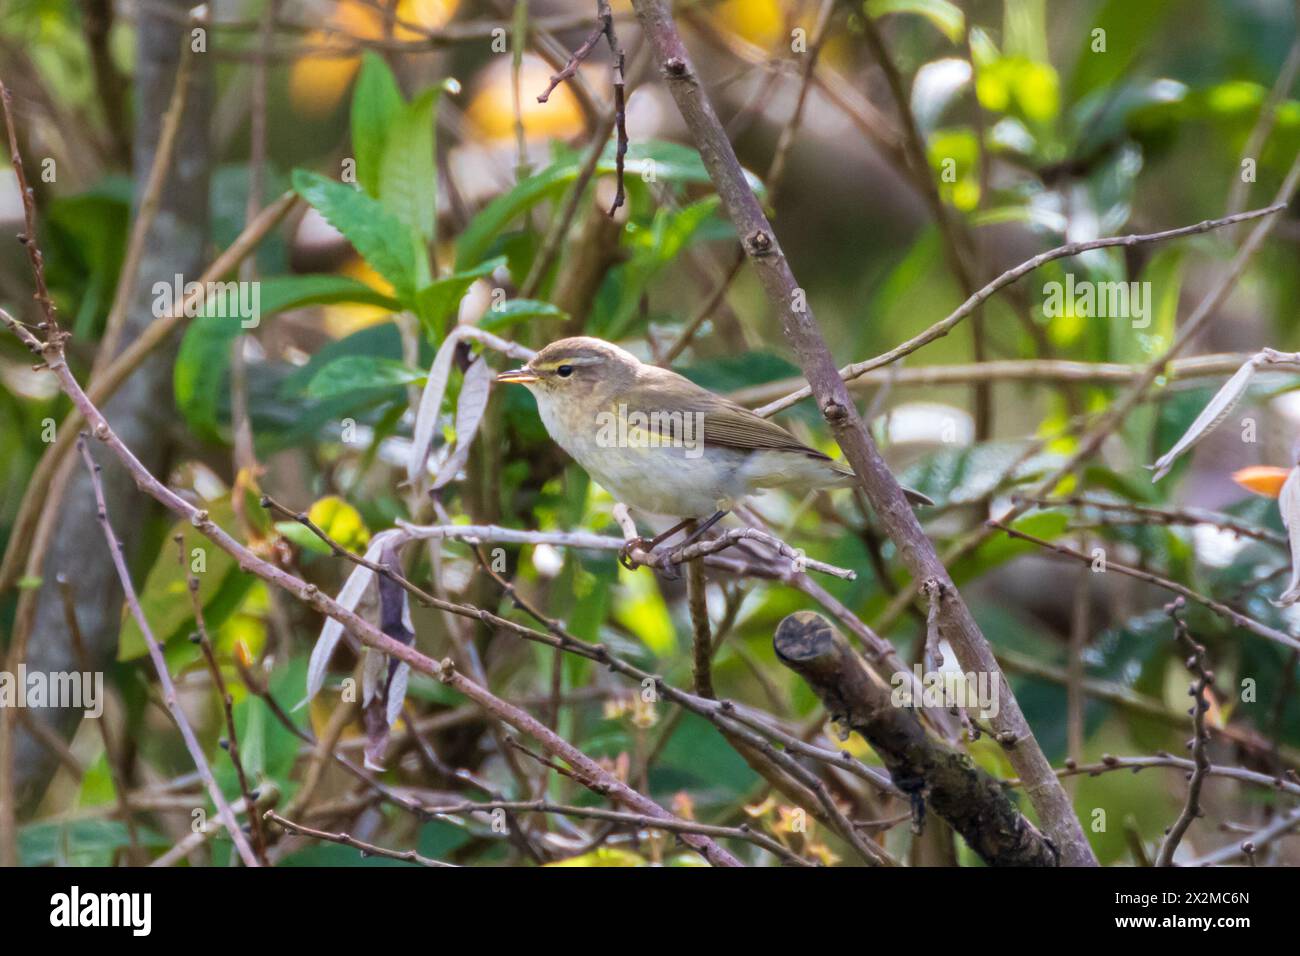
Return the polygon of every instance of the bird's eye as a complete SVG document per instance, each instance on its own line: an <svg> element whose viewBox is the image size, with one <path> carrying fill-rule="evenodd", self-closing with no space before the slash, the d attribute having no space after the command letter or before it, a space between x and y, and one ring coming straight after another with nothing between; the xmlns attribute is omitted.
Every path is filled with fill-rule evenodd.
<svg viewBox="0 0 1300 956"><path fill-rule="evenodd" d="M569 365L562 365L557 367L556 372L560 377L565 378L571 376L574 370L573 366Z"/></svg>

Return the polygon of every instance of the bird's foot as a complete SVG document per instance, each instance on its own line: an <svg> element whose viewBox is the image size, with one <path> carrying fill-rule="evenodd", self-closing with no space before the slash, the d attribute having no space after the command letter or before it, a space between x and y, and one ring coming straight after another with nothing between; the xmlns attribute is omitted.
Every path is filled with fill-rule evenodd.
<svg viewBox="0 0 1300 956"><path fill-rule="evenodd" d="M654 566L666 580L676 580L680 578L682 566L681 554L687 545L683 543L673 548L655 562Z"/></svg>
<svg viewBox="0 0 1300 956"><path fill-rule="evenodd" d="M641 566L641 562L634 558L632 552L638 550L647 554L655 547L655 542L651 539L639 536L625 541L618 553L618 563L631 572Z"/></svg>

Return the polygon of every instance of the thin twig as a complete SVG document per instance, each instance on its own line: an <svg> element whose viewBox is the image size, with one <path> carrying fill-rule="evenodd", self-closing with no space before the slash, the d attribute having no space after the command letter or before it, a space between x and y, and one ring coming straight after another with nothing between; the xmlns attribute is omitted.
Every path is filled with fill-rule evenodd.
<svg viewBox="0 0 1300 956"><path fill-rule="evenodd" d="M1231 624L1242 628L1294 650L1300 650L1300 639L1268 626L1228 606L1177 582L1156 574L1115 562L1106 557L1104 567L1106 571L1113 571L1162 588L1204 606ZM998 520L991 520L986 524L989 528L1003 532L1011 537L1024 540L1064 556L1089 564L1094 562L1094 556L1083 553L1066 545L1049 541L1015 529Z"/></svg>
<svg viewBox="0 0 1300 956"><path fill-rule="evenodd" d="M452 864L423 856L414 850L398 851L363 841L345 832L331 833L313 828L286 818L269 809L262 815L262 819L274 823L292 833L316 839L339 844L359 850L362 856L376 856L408 862L428 867L455 867Z"/></svg>
<svg viewBox="0 0 1300 956"><path fill-rule="evenodd" d="M178 560L184 574L197 629L192 639L199 645L221 703L226 729L226 749L236 773L239 788L247 807L255 806L256 798L249 784L240 756L238 737L233 712L233 698L227 687L208 634L203 611L203 603L199 593L200 582L193 572L186 552L184 535L178 533L174 538L178 548ZM253 848L263 865L267 865L266 842L258 815L254 812L249 818Z"/></svg>
<svg viewBox="0 0 1300 956"><path fill-rule="evenodd" d="M632 0L646 40L653 49L670 92L692 136L726 214L735 227L771 307L816 394L820 410L914 580L937 579L945 588L940 624L964 669L991 674L994 681L1004 681L990 646L916 518L902 490L862 422L815 317L719 119L700 82L665 0ZM993 721L1014 767L1033 781L1027 792L1046 830L1067 865L1095 865L1096 860L1065 792L1055 777L1010 688L1003 683L1002 706Z"/></svg>
<svg viewBox="0 0 1300 956"><path fill-rule="evenodd" d="M1288 834L1300 824L1300 807L1280 816L1268 825L1252 833L1247 839L1213 852L1190 862L1188 866L1200 867L1221 865L1232 861L1241 856L1245 856L1253 863L1254 856L1261 848Z"/></svg>
<svg viewBox="0 0 1300 956"><path fill-rule="evenodd" d="M1194 730L1190 747L1195 768L1191 774L1185 804L1176 821L1168 831L1159 851L1155 865L1159 867L1172 867L1175 851L1192 822L1203 814L1199 801L1203 783L1211 765L1207 750L1209 736L1204 715L1209 708L1208 689L1213 683L1214 675L1205 664L1205 648L1191 637L1186 623L1180 613L1184 605L1183 598L1178 598L1165 609L1173 623L1176 641L1187 654L1186 665L1196 678L1188 692L1194 701L1190 710L1193 720Z"/></svg>
<svg viewBox="0 0 1300 956"><path fill-rule="evenodd" d="M609 0L597 0L596 24L562 69L551 77L547 89L537 97L538 102L545 104L554 90L563 82L575 77L579 66L590 54L601 38L605 38L610 50L613 94L612 123L616 133L616 169L617 189L615 198L608 212L611 217L624 203L624 164L628 143L625 120L625 103L624 54L618 42L614 27L614 20ZM597 140L603 145L604 135Z"/></svg>
<svg viewBox="0 0 1300 956"><path fill-rule="evenodd" d="M424 811L434 816L465 815L503 810L527 813L558 814L579 818L612 822L640 829L649 829L672 833L696 833L724 839L736 839L751 843L771 853L786 863L795 866L808 866L813 865L775 840L744 824L734 827L706 824L693 821L661 821L636 814L596 807L584 807L561 804L545 800L529 801L497 801L471 802L442 806L423 806Z"/></svg>
<svg viewBox="0 0 1300 956"><path fill-rule="evenodd" d="M980 305L999 290L1049 262L1078 255L1091 250L1119 246L1130 247L1204 233L1230 225L1274 214L1286 208L1287 202L1284 198L1267 207L1182 227L1146 234L1135 234L1069 243L1039 254L1004 272L969 297L951 314L905 342L874 358L844 366L839 375L847 381L873 370L890 364L945 336ZM809 386L804 386L779 399L754 410L766 418L793 405L812 394Z"/></svg>
<svg viewBox="0 0 1300 956"><path fill-rule="evenodd" d="M687 587L689 612L692 625L693 661L693 684L696 695L707 698L716 698L712 680L712 640L707 601L706 582L703 561L696 559L687 563ZM684 529L688 536L697 528L697 522L692 521Z"/></svg>
<svg viewBox="0 0 1300 956"><path fill-rule="evenodd" d="M213 802L241 858L247 866L256 867L261 865L236 821L232 810L217 785L210 766L183 710L177 702L176 693L161 646L155 637L140 605L123 556L121 546L111 526L100 476L101 467L94 462L84 439L78 438L78 447L91 477L99 520L124 592L126 603L144 638L163 692L163 700L175 722Z"/></svg>
<svg viewBox="0 0 1300 956"><path fill-rule="evenodd" d="M110 309L91 370L89 381L93 383L107 365L116 357L131 300L137 284L145 245L161 204L162 192L169 176L191 84L195 59L189 34L184 32L170 100L162 121L152 163L146 178Z"/></svg>

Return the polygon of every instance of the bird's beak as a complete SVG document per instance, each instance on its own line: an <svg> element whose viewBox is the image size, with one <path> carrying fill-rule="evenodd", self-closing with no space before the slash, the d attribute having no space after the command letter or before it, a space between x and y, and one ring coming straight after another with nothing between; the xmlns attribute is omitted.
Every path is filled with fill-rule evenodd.
<svg viewBox="0 0 1300 956"><path fill-rule="evenodd" d="M535 373L526 367L506 371L499 374L495 381L499 383L504 383L527 384L536 382L540 379Z"/></svg>
<svg viewBox="0 0 1300 956"><path fill-rule="evenodd" d="M1268 466L1253 466L1235 472L1231 477L1237 484L1254 493L1265 497L1278 498L1290 472L1284 468Z"/></svg>

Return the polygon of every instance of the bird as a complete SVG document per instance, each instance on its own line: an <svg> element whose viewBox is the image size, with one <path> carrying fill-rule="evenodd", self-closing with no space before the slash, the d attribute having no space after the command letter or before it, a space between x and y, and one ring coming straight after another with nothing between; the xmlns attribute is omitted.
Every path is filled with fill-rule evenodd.
<svg viewBox="0 0 1300 956"><path fill-rule="evenodd" d="M618 345L593 337L579 336L552 341L522 367L500 373L495 381L526 386L536 399L539 415L550 436L614 498L639 511L682 519L678 524L647 542L649 550L692 522L700 522L682 547L697 539L745 498L769 488L800 492L854 486L857 477L849 467L802 443L782 427L670 370L646 363ZM902 489L912 504L933 505L933 501L918 491Z"/></svg>

